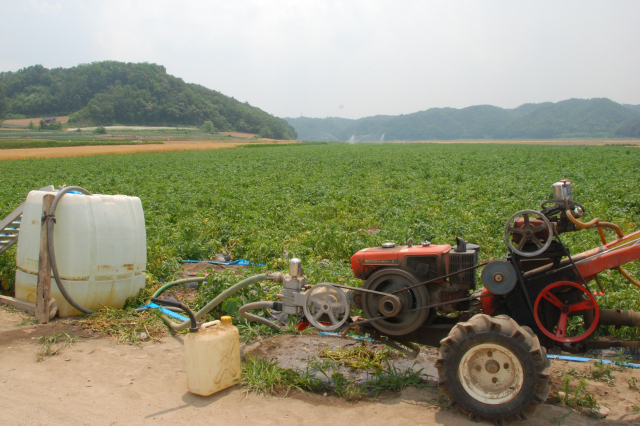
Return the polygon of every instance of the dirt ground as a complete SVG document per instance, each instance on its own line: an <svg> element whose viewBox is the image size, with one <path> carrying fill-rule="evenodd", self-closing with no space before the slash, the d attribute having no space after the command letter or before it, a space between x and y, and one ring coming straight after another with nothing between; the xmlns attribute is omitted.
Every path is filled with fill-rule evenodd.
<svg viewBox="0 0 640 426"><path fill-rule="evenodd" d="M224 271L230 269L237 270L240 274L242 270L247 268L246 266L238 265L225 265L213 264L205 262L201 262L197 263L183 263L183 278L187 278L189 277L196 276L201 273L205 275L205 276L211 273Z"/></svg>
<svg viewBox="0 0 640 426"><path fill-rule="evenodd" d="M29 122L33 122L37 126L42 119L43 121L43 117L36 117L38 118L15 119L7 119L3 121L3 125L20 126L28 126ZM56 116L57 122L63 123L67 123L69 119L69 116Z"/></svg>
<svg viewBox="0 0 640 426"><path fill-rule="evenodd" d="M164 338L162 343L144 343L138 346L118 345L109 339L84 333L58 320L49 325L18 325L26 318L20 314L0 309L0 425L133 425L160 424L175 425L211 424L252 425L381 425L385 426L414 424L427 425L473 425L465 416L435 407L429 401L436 397L434 391L409 388L400 393L386 394L378 399L350 403L336 397L296 393L286 398L266 397L245 393L237 386L205 398L187 392L181 336ZM640 424L637 413L632 413L630 406L639 403L638 392L631 394L621 373L616 373L616 386L603 388L599 401L611 405L612 413L605 420L596 420L552 403L543 404L533 419L516 425L541 425L558 424L549 420L572 412L561 424L569 426ZM272 341L243 349L257 355L272 357L297 350L302 357L319 344L339 345L352 344L353 341L311 336L296 345L294 336L279 336L283 341ZM38 336L62 331L81 334L81 339L55 356L36 362L38 346L35 342ZM428 350L419 362L430 363L432 355ZM554 374L567 365L553 361ZM640 372L627 370L624 374L640 378Z"/></svg>
<svg viewBox="0 0 640 426"><path fill-rule="evenodd" d="M83 156L148 153L179 151L204 150L231 148L241 144L246 144L246 142L222 142L200 141L167 141L162 144L126 145L105 145L70 147L42 148L25 148L0 150L0 160L13 160L43 158L76 157Z"/></svg>
<svg viewBox="0 0 640 426"><path fill-rule="evenodd" d="M251 138L257 135L253 134L237 132L220 132L221 135L227 135L235 137L247 138Z"/></svg>

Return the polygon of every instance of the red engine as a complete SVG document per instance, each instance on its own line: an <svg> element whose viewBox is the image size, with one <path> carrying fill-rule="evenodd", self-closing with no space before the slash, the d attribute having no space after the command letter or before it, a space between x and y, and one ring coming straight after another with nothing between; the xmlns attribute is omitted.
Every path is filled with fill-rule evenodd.
<svg viewBox="0 0 640 426"><path fill-rule="evenodd" d="M350 258L355 277L367 281L373 273L382 269L399 270L407 271L420 282L428 281L477 265L479 246L469 243L458 237L457 245L453 247L449 244L437 245L426 242L416 245L397 246L393 243L386 243L379 247L367 248L359 251ZM475 272L472 270L452 276L448 279L444 278L427 284L429 301L433 304L468 297L475 288ZM443 306L440 310L447 312L455 311L459 307L451 305ZM365 281L364 288L368 287Z"/></svg>

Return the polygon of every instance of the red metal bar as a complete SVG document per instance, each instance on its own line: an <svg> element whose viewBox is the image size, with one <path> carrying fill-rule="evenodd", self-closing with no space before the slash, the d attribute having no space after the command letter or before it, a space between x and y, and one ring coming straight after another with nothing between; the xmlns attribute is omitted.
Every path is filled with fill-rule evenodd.
<svg viewBox="0 0 640 426"><path fill-rule="evenodd" d="M578 269L587 282L595 278L595 275L606 270L614 269L630 262L640 259L640 244L614 250L610 252L594 256L577 264ZM607 244L608 247L610 244L615 245L615 240L614 242ZM624 238L627 239L628 235Z"/></svg>

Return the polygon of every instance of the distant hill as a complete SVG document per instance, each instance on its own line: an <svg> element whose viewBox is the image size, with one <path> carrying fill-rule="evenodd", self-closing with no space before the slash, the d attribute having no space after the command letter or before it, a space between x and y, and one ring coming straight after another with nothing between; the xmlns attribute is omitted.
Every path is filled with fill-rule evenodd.
<svg viewBox="0 0 640 426"><path fill-rule="evenodd" d="M622 105L624 106L640 113L640 105L624 104Z"/></svg>
<svg viewBox="0 0 640 426"><path fill-rule="evenodd" d="M297 135L294 129L283 120L256 108L199 85L186 83L181 79L168 74L163 66L149 63L128 63L105 61L68 68L47 69L40 65L33 66L14 72L0 72L0 92L4 92L6 113L34 117L49 115L70 115L70 122L81 125L91 124L100 125L124 124L129 125L202 125L204 121L211 121L217 131L233 131L259 134L263 137L281 139L295 139ZM0 93L0 113L2 113L2 93Z"/></svg>
<svg viewBox="0 0 640 426"><path fill-rule="evenodd" d="M473 106L461 109L449 108L435 108L410 114L395 116L376 116L353 120L338 118L319 119L303 117L285 119L297 130L299 140L327 141L332 140L352 141L437 140L475 139L536 139L621 137L615 130L623 124L640 117L640 105L622 105L605 98L595 98L590 100L572 99L555 103L524 104L514 109L506 109L487 105Z"/></svg>
<svg viewBox="0 0 640 426"><path fill-rule="evenodd" d="M614 134L615 137L640 138L640 117L633 119L623 123L615 129Z"/></svg>

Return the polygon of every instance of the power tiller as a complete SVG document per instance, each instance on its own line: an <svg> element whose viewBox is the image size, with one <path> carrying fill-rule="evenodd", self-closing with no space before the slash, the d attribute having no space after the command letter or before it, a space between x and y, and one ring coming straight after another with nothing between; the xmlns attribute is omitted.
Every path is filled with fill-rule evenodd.
<svg viewBox="0 0 640 426"><path fill-rule="evenodd" d="M640 286L621 266L640 258L640 230L626 236L617 225L594 219L586 223L581 220L587 210L572 198L572 183L564 180L553 184L553 198L542 203L541 210L521 210L507 220L503 235L509 252L505 258L478 263L479 246L457 237L456 245L409 242L401 247L391 242L358 251L351 259L353 273L364 282L360 288L331 283L308 284L299 259L291 259L288 274L278 273L260 274L231 286L194 315L197 321L233 293L249 285L265 280L282 282L281 302L262 301L241 306L239 313L244 318L278 328L274 322L248 312L254 309L271 309L299 317L299 330L312 326L322 331L355 331L369 336L414 358L420 350L416 343L440 347L437 363L439 389L448 396L451 407L467 414L472 419L484 418L499 424L508 420L529 418L550 393L550 362L546 355L547 349L556 348L573 353L615 347L640 347L640 341L619 341L590 339L599 325L640 327L640 314L631 310L601 309L596 299L597 293L605 291L598 279L599 273L616 268L633 285ZM603 245L575 255L562 242L560 234L591 228L597 229ZM164 317L173 329L186 329L191 321L177 324ZM618 238L608 243L603 228L613 230ZM476 288L476 271L481 268L482 287ZM195 279L186 279L165 285L154 297L170 286ZM351 317L351 309L362 310L363 317Z"/></svg>
<svg viewBox="0 0 640 426"><path fill-rule="evenodd" d="M505 226L504 237L508 250L507 257L478 264L479 246L458 238L455 246L425 242L398 246L392 242L359 251L350 258L355 277L364 280L361 289L333 283L308 284L299 259L291 259L289 274L278 277L283 283L280 302L260 302L243 306L240 313L247 318L267 323L264 319L248 313L250 309L269 307L300 317L299 330L311 326L323 331L356 331L370 336L412 357L420 353L416 343L441 347L436 365L439 375L438 388L449 397L450 405L476 419L484 418L499 423L513 419L526 419L545 401L550 391L550 363L546 356L547 349L556 347L571 353L614 347L640 347L640 341L589 340L599 325L640 327L640 314L630 310L600 308L595 295L604 291L597 274L614 268L635 286L640 286L621 266L640 258L640 231L625 236L617 225L594 219L586 223L580 220L587 210L572 198L572 184L565 180L553 184L553 198L542 203L541 210L521 210L510 217ZM597 228L603 245L573 256L560 237L561 233ZM608 243L603 228L613 229L618 238ZM365 318L351 318L351 309L361 309ZM483 287L476 288L476 270L480 268Z"/></svg>

